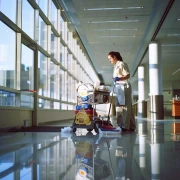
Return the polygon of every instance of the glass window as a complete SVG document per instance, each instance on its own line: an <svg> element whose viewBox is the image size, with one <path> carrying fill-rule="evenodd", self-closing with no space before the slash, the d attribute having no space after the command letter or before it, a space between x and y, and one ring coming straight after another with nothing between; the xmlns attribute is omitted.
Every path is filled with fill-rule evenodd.
<svg viewBox="0 0 180 180"><path fill-rule="evenodd" d="M52 0L51 9L51 21L52 25L56 28L54 29L57 29L57 9L54 3L53 2Z"/></svg>
<svg viewBox="0 0 180 180"><path fill-rule="evenodd" d="M53 32L51 32L51 53L52 57L56 59L57 57L57 38Z"/></svg>
<svg viewBox="0 0 180 180"><path fill-rule="evenodd" d="M74 106L72 105L68 105L68 110L73 110L74 108Z"/></svg>
<svg viewBox="0 0 180 180"><path fill-rule="evenodd" d="M16 36L15 32L10 29L10 28L0 21L0 85L3 86L11 88L15 88L15 73L16 67L15 69L16 59Z"/></svg>
<svg viewBox="0 0 180 180"><path fill-rule="evenodd" d="M50 109L60 109L60 103L59 102L51 101L50 102Z"/></svg>
<svg viewBox="0 0 180 180"><path fill-rule="evenodd" d="M67 52L67 47L64 47L64 58L63 56L64 62L64 66L67 70L67 56L68 50Z"/></svg>
<svg viewBox="0 0 180 180"><path fill-rule="evenodd" d="M60 93L59 97L60 95L59 99L62 100L62 91L64 90L62 88L63 84L62 86L63 82L63 72L64 72L61 68L59 71L59 95Z"/></svg>
<svg viewBox="0 0 180 180"><path fill-rule="evenodd" d="M12 0L0 0L0 11L3 13L10 19L15 23L16 23L16 14L17 6L16 8L17 3L16 2L18 1Z"/></svg>
<svg viewBox="0 0 180 180"><path fill-rule="evenodd" d="M38 101L38 108L46 109L50 109L50 101L48 100L43 99L39 98Z"/></svg>
<svg viewBox="0 0 180 180"><path fill-rule="evenodd" d="M38 94L42 96L47 96L48 94L47 95L48 83L48 70L47 72L48 66L48 61L47 57L43 55L43 54L39 52L38 55Z"/></svg>
<svg viewBox="0 0 180 180"><path fill-rule="evenodd" d="M57 86L56 82L56 78L57 70L56 72L57 67L52 61L50 64L50 97L52 98L56 98L56 84Z"/></svg>
<svg viewBox="0 0 180 180"><path fill-rule="evenodd" d="M40 16L39 19L39 42L38 42L40 46L46 50L47 50L47 25Z"/></svg>
<svg viewBox="0 0 180 180"><path fill-rule="evenodd" d="M70 73L72 72L71 68L72 58L72 54L69 54L67 51L67 68Z"/></svg>
<svg viewBox="0 0 180 180"><path fill-rule="evenodd" d="M72 97L72 102L76 102L76 97L77 99L76 94L77 96L76 91L76 82L73 78L72 81L72 91L71 89Z"/></svg>
<svg viewBox="0 0 180 180"><path fill-rule="evenodd" d="M60 103L58 102L54 102L54 109L60 109Z"/></svg>
<svg viewBox="0 0 180 180"><path fill-rule="evenodd" d="M40 99L39 97L38 102L38 108L42 108L43 110L44 106L44 99Z"/></svg>
<svg viewBox="0 0 180 180"><path fill-rule="evenodd" d="M71 82L72 79L70 78L72 77L67 74L67 86L66 84L67 90L67 99L69 103L71 101L71 97L72 85L72 80Z"/></svg>
<svg viewBox="0 0 180 180"><path fill-rule="evenodd" d="M28 94L21 94L21 107L28 108L33 108L34 100L34 98L32 94L30 93L26 93Z"/></svg>
<svg viewBox="0 0 180 180"><path fill-rule="evenodd" d="M21 90L34 90L34 68L33 64L34 60L34 51L22 44L22 48L21 65Z"/></svg>
<svg viewBox="0 0 180 180"><path fill-rule="evenodd" d="M62 37L63 29L63 24L64 20L60 14L60 33Z"/></svg>
<svg viewBox="0 0 180 180"><path fill-rule="evenodd" d="M66 72L62 70L60 72L60 76L61 82L60 89L61 99L62 101L66 101L67 100L66 97L67 99L66 93L67 95L67 91L65 82L67 81L66 76Z"/></svg>
<svg viewBox="0 0 180 180"><path fill-rule="evenodd" d="M68 110L68 105L63 103L61 105L61 109L64 110Z"/></svg>
<svg viewBox="0 0 180 180"><path fill-rule="evenodd" d="M48 8L48 0L36 0L37 2L37 3L46 16L47 16Z"/></svg>
<svg viewBox="0 0 180 180"><path fill-rule="evenodd" d="M64 64L63 65L64 60L63 62L64 51L64 47L62 43L60 41L60 62L63 66Z"/></svg>
<svg viewBox="0 0 180 180"><path fill-rule="evenodd" d="M76 61L72 56L71 69L71 74L75 76L76 62Z"/></svg>
<svg viewBox="0 0 180 180"><path fill-rule="evenodd" d="M22 3L22 30L33 39L34 39L34 10L30 4L29 4L27 0L23 0Z"/></svg>
<svg viewBox="0 0 180 180"><path fill-rule="evenodd" d="M11 92L3 91L0 90L0 106L18 106L16 103L18 102L17 98L18 98L16 94Z"/></svg>

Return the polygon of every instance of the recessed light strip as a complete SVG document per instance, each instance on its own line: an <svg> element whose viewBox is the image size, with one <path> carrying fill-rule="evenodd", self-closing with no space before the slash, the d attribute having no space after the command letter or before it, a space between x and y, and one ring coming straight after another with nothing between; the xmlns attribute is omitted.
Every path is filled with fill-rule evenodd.
<svg viewBox="0 0 180 180"><path fill-rule="evenodd" d="M137 28L131 28L127 29L102 29L90 30L91 31L124 31L133 30L137 30Z"/></svg>
<svg viewBox="0 0 180 180"><path fill-rule="evenodd" d="M116 8L92 8L84 9L85 12L86 10L89 11L97 11L110 10L125 10L123 9L127 10L130 9L128 10L137 9L141 9L144 7L120 7Z"/></svg>
<svg viewBox="0 0 180 180"><path fill-rule="evenodd" d="M180 36L180 34L169 34L166 36Z"/></svg>
<svg viewBox="0 0 180 180"><path fill-rule="evenodd" d="M180 67L179 69L172 73L172 75L173 75L180 71Z"/></svg>
<svg viewBox="0 0 180 180"><path fill-rule="evenodd" d="M173 47L180 46L180 44L163 44L160 46L169 47Z"/></svg>
<svg viewBox="0 0 180 180"><path fill-rule="evenodd" d="M100 38L105 38L110 37L111 38L124 37L135 37L135 35L131 36L97 36Z"/></svg>
<svg viewBox="0 0 180 180"><path fill-rule="evenodd" d="M121 23L128 22L126 23L133 22L138 22L141 20L121 20L117 21L97 21L87 22L90 23L94 24L99 23Z"/></svg>

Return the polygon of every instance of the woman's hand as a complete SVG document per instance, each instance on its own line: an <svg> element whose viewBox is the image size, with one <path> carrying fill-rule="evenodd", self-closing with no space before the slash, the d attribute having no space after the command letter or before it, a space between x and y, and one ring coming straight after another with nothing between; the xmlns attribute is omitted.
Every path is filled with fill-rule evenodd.
<svg viewBox="0 0 180 180"><path fill-rule="evenodd" d="M113 81L115 82L120 81L120 77L117 77L113 78Z"/></svg>

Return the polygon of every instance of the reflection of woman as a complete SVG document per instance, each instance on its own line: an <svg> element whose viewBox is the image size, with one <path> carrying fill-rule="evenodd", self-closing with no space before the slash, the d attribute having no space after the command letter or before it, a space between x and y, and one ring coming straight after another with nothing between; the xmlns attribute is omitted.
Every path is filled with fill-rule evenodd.
<svg viewBox="0 0 180 180"><path fill-rule="evenodd" d="M135 178L133 174L133 168L134 150L134 146L136 138L136 135L132 134L128 135L130 136L124 135L126 136L122 136L122 138L118 138L117 140L116 155L115 153L116 159L117 168L116 175L116 179L122 180L129 179L138 179L140 178ZM137 174L136 177L138 177Z"/></svg>
<svg viewBox="0 0 180 180"><path fill-rule="evenodd" d="M128 79L130 78L130 74L129 69L127 64L123 62L123 60L119 52L110 51L108 55L108 58L111 63L114 64L114 68L113 77L114 81L118 87L119 89L118 91L123 89L125 100L123 104L122 95L117 93L116 114L117 120L117 124L121 127L122 131L133 131L136 129L135 120L132 108L132 100L131 93L132 93L130 81L129 83ZM122 110L123 112L123 117L125 118L122 118Z"/></svg>

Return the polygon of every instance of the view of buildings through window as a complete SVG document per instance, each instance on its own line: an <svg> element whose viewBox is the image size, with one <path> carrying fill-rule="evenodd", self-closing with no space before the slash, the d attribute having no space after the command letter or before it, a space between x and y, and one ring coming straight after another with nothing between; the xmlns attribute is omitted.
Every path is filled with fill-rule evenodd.
<svg viewBox="0 0 180 180"><path fill-rule="evenodd" d="M61 16L62 10L60 5L55 4L53 0L24 0L20 1L12 0L0 0L0 13L4 16L0 20L0 106L7 106L18 107L33 108L34 104L34 96L33 92L36 91L38 95L38 108L49 109L58 109L73 110L76 103L76 84L79 80L85 83L92 83L98 80L98 79L82 47L77 41L69 28L68 20Z"/></svg>

